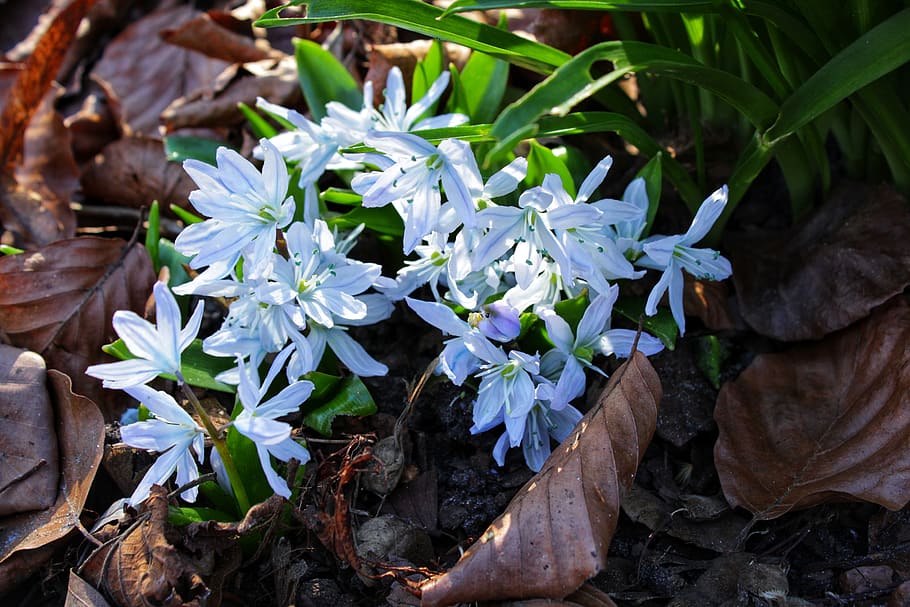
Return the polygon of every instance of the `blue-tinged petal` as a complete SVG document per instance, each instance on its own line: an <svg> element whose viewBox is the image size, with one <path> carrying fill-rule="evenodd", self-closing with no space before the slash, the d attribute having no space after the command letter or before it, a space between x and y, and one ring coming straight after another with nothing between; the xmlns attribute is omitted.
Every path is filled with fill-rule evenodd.
<svg viewBox="0 0 910 607"><path fill-rule="evenodd" d="M117 362L93 365L86 368L86 374L103 380L103 386L107 388L120 389L144 384L158 376L161 372L157 365L143 359L131 359Z"/></svg>
<svg viewBox="0 0 910 607"><path fill-rule="evenodd" d="M504 466L507 453L510 446L508 433L504 432L497 441L492 452L494 459L500 467Z"/></svg>
<svg viewBox="0 0 910 607"><path fill-rule="evenodd" d="M261 139L260 144L264 151L264 159L261 177L265 195L267 201L277 204L284 200L288 193L289 176L286 165L277 148L266 139Z"/></svg>
<svg viewBox="0 0 910 607"><path fill-rule="evenodd" d="M232 426L259 446L260 445L274 445L290 437L291 428L289 424L265 417L249 414L249 409L242 413L232 422Z"/></svg>
<svg viewBox="0 0 910 607"><path fill-rule="evenodd" d="M503 196L515 191L520 183L525 177L527 173L527 158L519 157L491 176L483 188L484 197L489 198L495 198Z"/></svg>
<svg viewBox="0 0 910 607"><path fill-rule="evenodd" d="M674 271L672 267L667 267L649 294L645 308L646 315L651 316L656 315L658 304L670 285L671 277Z"/></svg>
<svg viewBox="0 0 910 607"><path fill-rule="evenodd" d="M189 346L196 337L200 328L204 310L204 301L199 301L194 310L185 327L181 329L178 335L178 348L181 353Z"/></svg>
<svg viewBox="0 0 910 607"><path fill-rule="evenodd" d="M440 368L455 386L461 386L468 376L479 369L480 360L475 356L466 348L462 339L453 339L447 341L440 355Z"/></svg>
<svg viewBox="0 0 910 607"><path fill-rule="evenodd" d="M289 122L298 128L303 128L309 121L297 111L275 104L269 102L261 97L257 97L256 106L268 113L281 118Z"/></svg>
<svg viewBox="0 0 910 607"><path fill-rule="evenodd" d="M449 71L443 71L430 87L422 99L416 102L406 111L402 126L402 130L410 130L418 118L429 110L432 105L438 100L445 90L449 83L450 75Z"/></svg>
<svg viewBox="0 0 910 607"><path fill-rule="evenodd" d="M556 174L549 173L545 175L541 185L541 190L548 193L552 198L552 208L561 206L570 205L574 202L571 197L565 189L560 176Z"/></svg>
<svg viewBox="0 0 910 607"><path fill-rule="evenodd" d="M547 334L558 350L568 354L573 351L576 339L569 324L552 309L542 309L538 314L540 318L544 320L547 330Z"/></svg>
<svg viewBox="0 0 910 607"><path fill-rule="evenodd" d="M512 417L517 418L526 417L535 402L535 394L534 383L528 373L522 370L515 375L509 382L508 395L508 399L506 402L506 418Z"/></svg>
<svg viewBox="0 0 910 607"><path fill-rule="evenodd" d="M599 352L606 356L614 355L618 358L626 358L630 355L632 346L635 341L637 331L626 329L610 329L603 334L598 341L596 347ZM639 337L637 349L645 355L650 356L664 350L664 345L658 338L643 332Z"/></svg>
<svg viewBox="0 0 910 607"><path fill-rule="evenodd" d="M692 275L700 280L722 280L728 278L732 273L732 267L729 261L718 252L711 249L699 249L678 245L674 251L675 261Z"/></svg>
<svg viewBox="0 0 910 607"><path fill-rule="evenodd" d="M724 185L713 193L702 203L697 212L690 227L682 237L681 244L687 245L691 245L696 243L706 236L723 211L728 199L728 187Z"/></svg>
<svg viewBox="0 0 910 607"><path fill-rule="evenodd" d="M558 411L550 411L548 415L550 423L549 432L557 441L562 442L569 436L584 415L574 407L570 405Z"/></svg>
<svg viewBox="0 0 910 607"><path fill-rule="evenodd" d="M127 388L123 390L132 397L143 404L157 417L176 424L180 424L192 428L196 427L194 420L176 401L171 395L154 389L148 386L141 385Z"/></svg>
<svg viewBox="0 0 910 607"><path fill-rule="evenodd" d="M670 279L668 285L668 291L670 307L672 315L678 326L681 337L685 332L685 316L683 306L683 297L684 279L682 270L673 264L669 269L670 273Z"/></svg>
<svg viewBox="0 0 910 607"><path fill-rule="evenodd" d="M458 317L452 309L447 305L435 302L429 302L406 297L405 300L409 307L413 310L427 323L439 329L448 335L460 336L471 330L470 325L466 322Z"/></svg>
<svg viewBox="0 0 910 607"><path fill-rule="evenodd" d="M176 469L177 473L176 480L178 487L184 486L199 478L199 472L191 452L187 449L183 449L178 459ZM198 487L194 486L180 494L183 499L191 503L195 502L198 495Z"/></svg>
<svg viewBox="0 0 910 607"><path fill-rule="evenodd" d="M173 448L161 454L160 454L156 460L146 473L135 489L129 500L130 506L136 509L148 496L152 485L163 485L169 479L176 469L178 461L183 454L179 449Z"/></svg>
<svg viewBox="0 0 910 607"><path fill-rule="evenodd" d="M403 127L404 118L406 114L406 92L403 77L401 71L397 66L393 66L389 71L386 80L386 87L384 92L385 102L382 107L382 113L386 118L389 123L389 127L398 130L408 130Z"/></svg>
<svg viewBox="0 0 910 607"><path fill-rule="evenodd" d="M553 206L548 209L545 216L545 221L550 228L564 230L580 227L600 222L602 213L596 206L589 204L571 204L562 206Z"/></svg>
<svg viewBox="0 0 910 607"><path fill-rule="evenodd" d="M461 336L466 347L470 352L480 359L488 363L499 365L505 364L509 362L509 358L501 347L496 346L478 331L472 331L464 332Z"/></svg>
<svg viewBox="0 0 910 607"><path fill-rule="evenodd" d="M443 128L448 128L468 123L470 119L467 115L456 113L449 113L436 116L428 117L411 126L410 130L414 132L423 130Z"/></svg>
<svg viewBox="0 0 910 607"><path fill-rule="evenodd" d="M304 380L293 383L288 386L272 398L261 404L257 408L257 415L272 418L277 418L298 411L301 405L309 398L313 391L314 387L312 382Z"/></svg>
<svg viewBox="0 0 910 607"><path fill-rule="evenodd" d="M579 188L575 201L578 203L583 203L587 201L598 187L601 185L612 165L613 161L611 156L606 156L598 162L598 163L585 179Z"/></svg>
<svg viewBox="0 0 910 607"><path fill-rule="evenodd" d="M173 295L163 282L157 281L153 288L156 310L157 340L149 345L156 350L158 356L170 366L176 370L180 370L180 355L181 351L178 346L179 335L181 330L181 315L180 310Z"/></svg>
<svg viewBox="0 0 910 607"><path fill-rule="evenodd" d="M368 325L380 322L389 318L394 310L394 305L385 295L377 293L368 293L370 294L360 295L357 298L365 304L367 311L366 315L362 318L358 319L346 319L345 325L357 326Z"/></svg>
<svg viewBox="0 0 910 607"><path fill-rule="evenodd" d="M643 245L643 250L653 263L653 266L644 266L647 267L653 267L666 268L671 262L674 250L677 245L681 243L681 236L676 235L654 239L648 242Z"/></svg>
<svg viewBox="0 0 910 607"><path fill-rule="evenodd" d="M489 376L484 377L478 390L478 395L473 408L472 420L476 426L483 427L490 423L500 414L507 395L507 390L505 384L505 380L498 375L493 377Z"/></svg>
<svg viewBox="0 0 910 607"><path fill-rule="evenodd" d="M272 466L269 453L266 447L258 444L256 446L257 452L263 471L270 486L275 493L283 497L288 498L291 496L291 492L285 480L279 476Z"/></svg>
<svg viewBox="0 0 910 607"><path fill-rule="evenodd" d="M296 459L302 465L307 463L310 459L310 454L308 450L293 439L293 438L290 438L277 444L268 446L269 452L277 459L286 462L292 459Z"/></svg>
<svg viewBox="0 0 910 607"><path fill-rule="evenodd" d="M156 348L158 344L158 332L153 325L132 311L124 310L118 310L113 314L112 324L114 329L133 355L151 361L160 366L165 362Z"/></svg>
<svg viewBox="0 0 910 607"><path fill-rule="evenodd" d="M387 366L377 361L367 353L365 349L344 331L340 329L327 331L326 337L329 346L341 362L357 375L366 377L383 376L389 372Z"/></svg>
<svg viewBox="0 0 910 607"><path fill-rule="evenodd" d="M587 346L602 333L610 320L613 306L618 297L619 286L613 284L605 294L600 294L591 301L586 309L578 326L576 344Z"/></svg>
<svg viewBox="0 0 910 607"><path fill-rule="evenodd" d="M566 406L569 402L584 394L586 383L586 379L584 369L579 362L577 358L571 356L567 358L566 363L558 380L552 397L551 406L553 410L560 410Z"/></svg>
<svg viewBox="0 0 910 607"><path fill-rule="evenodd" d="M509 443L511 447L515 447L519 445L526 436L526 428L528 424L529 418L533 413L526 415L516 416L505 415L503 420L506 428L506 433L509 438Z"/></svg>
<svg viewBox="0 0 910 607"><path fill-rule="evenodd" d="M158 452L163 452L182 442L187 436L187 427L157 419L150 419L144 421L131 424L121 427L121 438L124 443L134 448Z"/></svg>
<svg viewBox="0 0 910 607"><path fill-rule="evenodd" d="M261 174L252 164L237 152L227 147L221 147L215 152L219 171L219 176L227 190L233 193L256 197L260 192Z"/></svg>
<svg viewBox="0 0 910 607"><path fill-rule="evenodd" d="M439 152L431 143L419 136L407 133L391 132L381 132L373 131L364 138L366 144L393 157L408 158L415 156L419 158L427 158L435 155Z"/></svg>

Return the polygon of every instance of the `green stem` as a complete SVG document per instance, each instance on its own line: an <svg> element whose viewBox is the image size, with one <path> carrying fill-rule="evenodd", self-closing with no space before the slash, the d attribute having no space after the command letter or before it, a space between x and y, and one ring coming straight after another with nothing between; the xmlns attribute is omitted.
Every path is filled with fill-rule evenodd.
<svg viewBox="0 0 910 607"><path fill-rule="evenodd" d="M183 392L195 410L220 457L223 463L241 511L241 515L245 515L251 506L244 485L222 434L215 426L189 385L178 375L178 382Z"/></svg>

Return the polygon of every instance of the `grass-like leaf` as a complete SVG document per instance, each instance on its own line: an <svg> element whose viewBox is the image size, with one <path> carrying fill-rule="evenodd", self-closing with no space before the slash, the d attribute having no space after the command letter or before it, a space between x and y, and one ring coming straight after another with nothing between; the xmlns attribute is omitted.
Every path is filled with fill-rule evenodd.
<svg viewBox="0 0 910 607"><path fill-rule="evenodd" d="M548 73L569 59L569 55L552 47L529 40L508 32L457 15L441 20L442 10L419 0L387 0L381 3L370 0L308 0L294 2L267 11L254 25L261 27L292 26L329 21L364 19L392 25L431 37L456 43L485 53L539 73ZM279 13L289 6L303 5L307 7L307 17L282 18Z"/></svg>
<svg viewBox="0 0 910 607"><path fill-rule="evenodd" d="M498 9L507 8L540 8L631 11L640 12L663 11L676 13L681 12L714 12L716 3L709 0L530 0L456 0L446 9L444 16L465 11Z"/></svg>
<svg viewBox="0 0 910 607"><path fill-rule="evenodd" d="M295 39L294 44L299 80L310 111L315 119L319 120L325 116L327 102L338 101L353 109L359 109L362 103L362 94L359 87L347 68L332 55L318 44L309 40Z"/></svg>

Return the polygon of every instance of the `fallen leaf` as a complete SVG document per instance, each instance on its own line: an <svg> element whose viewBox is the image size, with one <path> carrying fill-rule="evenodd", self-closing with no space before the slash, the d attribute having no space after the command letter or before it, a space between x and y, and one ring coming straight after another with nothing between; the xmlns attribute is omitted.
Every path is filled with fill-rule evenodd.
<svg viewBox="0 0 910 607"><path fill-rule="evenodd" d="M91 554L79 570L94 587L104 589L121 607L175 607L184 605L218 607L224 578L240 565L241 551L236 539L236 525L226 532L216 524L191 524L177 530L168 523L168 502L166 489L156 485L145 502L139 519L117 540L108 542Z"/></svg>
<svg viewBox="0 0 910 607"><path fill-rule="evenodd" d="M62 223L52 210L55 205L48 205L39 193L22 186L7 174L0 172L0 223L3 229L2 242L21 248L30 248L49 244L64 236L66 232L73 231L74 226L70 222L70 217L66 217L67 226ZM67 200L66 209L68 216L71 212Z"/></svg>
<svg viewBox="0 0 910 607"><path fill-rule="evenodd" d="M874 187L857 183L846 183L834 190L826 204L804 223L788 231L765 234L731 235L730 242L734 281L743 317L758 333L784 341L818 339L868 316L872 309L904 290L910 283L910 208L905 200L889 185Z"/></svg>
<svg viewBox="0 0 910 607"><path fill-rule="evenodd" d="M111 104L124 132L128 134L155 136L158 132L160 114L175 99L192 93L198 89L210 90L217 77L230 64L166 43L159 35L163 30L178 26L201 14L188 6L176 6L158 10L134 22L108 44L102 57L94 68L93 77L105 83L104 89L112 95Z"/></svg>
<svg viewBox="0 0 910 607"><path fill-rule="evenodd" d="M622 495L631 488L637 467L654 432L661 389L657 374L644 355L637 353L616 371L595 406L579 423L573 432L548 459L541 471L523 486L503 513L449 572L429 580L422 587L422 605L429 607L474 601L566 597L604 567L609 544L616 527Z"/></svg>
<svg viewBox="0 0 910 607"><path fill-rule="evenodd" d="M77 390L97 402L108 417L119 413L118 403L123 400L117 392L103 390L99 381L84 375L87 365L108 360L99 348L115 338L110 320L116 310L133 310L141 315L155 279L148 253L139 245L131 245L119 239L82 237L60 241L29 252L0 258L0 324L12 344L41 354L49 367L63 371L72 377Z"/></svg>
<svg viewBox="0 0 910 607"><path fill-rule="evenodd" d="M47 376L54 409L59 457L60 477L56 500L50 508L0 519L0 595L25 578L30 572L23 573L21 563L23 559L31 563L32 571L53 554L50 544L64 537L77 526L93 479L100 463L104 438L104 421L96 405L87 398L73 393L70 379L62 373L49 369Z"/></svg>
<svg viewBox="0 0 910 607"><path fill-rule="evenodd" d="M197 16L172 29L161 30L161 38L167 43L204 54L210 57L231 63L242 63L253 62L269 58L272 54L271 50L260 46L249 36L244 36L222 25L225 14L212 11Z"/></svg>
<svg viewBox="0 0 910 607"><path fill-rule="evenodd" d="M723 331L735 328L735 321L729 309L728 302L730 295L727 285L727 281L702 281L685 274L683 295L684 307L687 315L699 318L708 330L715 331Z"/></svg>
<svg viewBox="0 0 910 607"><path fill-rule="evenodd" d="M109 604L99 592L84 580L71 570L69 577L66 600L64 607L110 607Z"/></svg>
<svg viewBox="0 0 910 607"><path fill-rule="evenodd" d="M109 143L121 137L118 126L102 95L89 94L84 100L79 110L65 119L65 124L72 140L72 148L75 160L81 165L91 160Z"/></svg>
<svg viewBox="0 0 910 607"><path fill-rule="evenodd" d="M59 475L57 445L51 399L46 387L46 370L44 360L33 352L0 344L0 416L4 420L0 430L0 516L48 508L55 502Z"/></svg>
<svg viewBox="0 0 910 607"><path fill-rule="evenodd" d="M236 75L213 94L198 92L177 99L163 111L161 118L167 132L183 128L223 128L242 124L247 120L237 107L240 102L251 107L255 106L257 97L263 97L273 103L287 107L297 107L303 99L298 78L296 63L293 56L287 56L279 60L270 59L235 67ZM224 72L218 81L225 81ZM227 73L233 68L228 68Z"/></svg>
<svg viewBox="0 0 910 607"><path fill-rule="evenodd" d="M83 16L94 0L73 0L54 17L52 22L36 44L34 50L25 62L10 90L0 117L0 168L10 171L18 164L22 154L26 128L57 73Z"/></svg>
<svg viewBox="0 0 910 607"><path fill-rule="evenodd" d="M790 511L834 500L861 500L876 503L893 510L903 507L910 499L910 349L910 307L902 295L862 321L819 342L795 347L785 352L761 355L734 381L724 385L719 395L715 415L720 434L715 447L715 462L724 494L731 505L744 507L761 519L772 519Z"/></svg>
<svg viewBox="0 0 910 607"><path fill-rule="evenodd" d="M171 203L188 209L188 194L197 187L180 164L167 161L162 140L140 137L129 137L109 143L85 170L82 176L82 185L85 195L114 205L138 208L150 206L153 200L157 200L165 210Z"/></svg>

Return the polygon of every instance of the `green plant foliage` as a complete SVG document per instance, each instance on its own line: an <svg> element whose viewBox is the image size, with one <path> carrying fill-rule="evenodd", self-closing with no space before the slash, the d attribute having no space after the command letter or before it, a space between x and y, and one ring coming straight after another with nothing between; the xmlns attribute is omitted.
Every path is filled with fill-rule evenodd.
<svg viewBox="0 0 910 607"><path fill-rule="evenodd" d="M329 227L347 230L355 228L361 224L365 225L367 229L379 234L401 238L404 232L404 225L399 215L391 205L375 208L356 207L346 213L333 217L327 217Z"/></svg>
<svg viewBox="0 0 910 607"><path fill-rule="evenodd" d="M295 39L294 44L299 80L308 106L313 117L317 121L324 117L326 104L332 101L338 101L353 109L359 109L362 104L362 92L346 67L342 64L329 52L316 43L308 40Z"/></svg>
<svg viewBox="0 0 910 607"><path fill-rule="evenodd" d="M484 53L475 51L466 64L460 76L462 81L471 84L464 88L466 105L466 113L470 116L473 123L485 123L492 122L496 116L505 94L509 73L509 66L507 62Z"/></svg>
<svg viewBox="0 0 910 607"><path fill-rule="evenodd" d="M574 197L576 192L574 181L565 163L553 151L534 140L530 140L530 152L527 157L528 163L528 171L524 182L531 187L541 183L546 174L555 174L559 176L566 191Z"/></svg>
<svg viewBox="0 0 910 607"><path fill-rule="evenodd" d="M698 338L697 343L696 360L697 366L715 389L720 389L722 366L729 356L729 353L717 337L713 335L707 335Z"/></svg>
<svg viewBox="0 0 910 607"><path fill-rule="evenodd" d="M620 297L614 305L613 311L636 323L641 322L642 328L660 339L667 349L671 351L675 349L676 340L678 336L678 328L669 310L664 308L659 308L656 314L652 316L646 316L644 311L646 300L640 297Z"/></svg>
<svg viewBox="0 0 910 607"><path fill-rule="evenodd" d="M304 418L304 424L325 436L332 436L332 422L337 415L361 416L370 415L377 411L375 403L367 388L359 377L352 375L346 377L337 383L323 402L307 413Z"/></svg>
<svg viewBox="0 0 910 607"><path fill-rule="evenodd" d="M294 2L268 11L254 24L259 27L288 26L355 19L364 19L392 25L430 37L452 42L483 52L538 73L548 73L569 59L568 55L556 49L457 15L441 20L442 10L419 0L386 0L380 3L373 0L307 0ZM297 18L281 18L280 13L285 7L305 5L307 17Z"/></svg>
<svg viewBox="0 0 910 607"><path fill-rule="evenodd" d="M261 115L254 109L243 103L239 103L238 108L248 122L256 137L260 139L273 137L278 133L277 129L273 126Z"/></svg>
<svg viewBox="0 0 910 607"><path fill-rule="evenodd" d="M445 10L444 17L456 13L478 10L488 10L506 8L543 8L566 9L603 10L636 11L666 11L675 13L681 11L691 12L714 11L717 3L710 0L631 0L627 1L619 0L610 1L606 0L521 0L517 1L499 0L456 0Z"/></svg>
<svg viewBox="0 0 910 607"><path fill-rule="evenodd" d="M411 101L420 99L424 97L433 83L439 78L443 71L445 63L445 50L441 41L437 39L433 41L427 54L422 60L417 63L414 73L411 85ZM438 102L429 109L428 113L432 115L436 113Z"/></svg>
<svg viewBox="0 0 910 607"><path fill-rule="evenodd" d="M153 201L149 212L148 221L148 228L146 232L145 246L149 254L156 274L160 271L161 265L159 254L160 226L160 219L159 202Z"/></svg>
<svg viewBox="0 0 910 607"><path fill-rule="evenodd" d="M219 141L197 137L187 136L169 136L164 138L165 154L168 161L181 162L187 159L195 159L211 165L216 165L216 152L219 147L225 147L225 144Z"/></svg>

